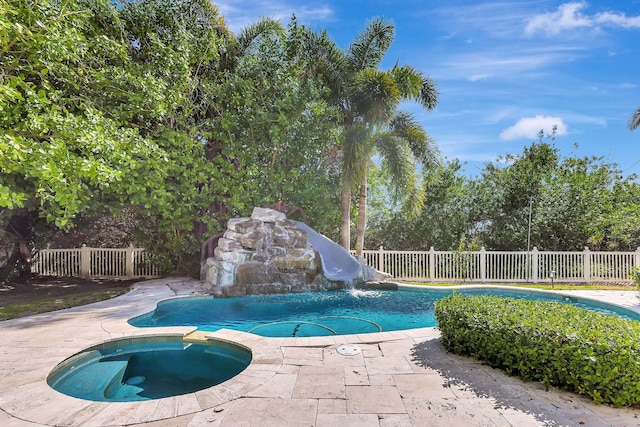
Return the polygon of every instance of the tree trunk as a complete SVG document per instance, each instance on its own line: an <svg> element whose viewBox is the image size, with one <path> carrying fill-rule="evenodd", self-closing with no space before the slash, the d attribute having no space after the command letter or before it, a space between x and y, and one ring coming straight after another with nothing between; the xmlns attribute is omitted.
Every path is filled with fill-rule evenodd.
<svg viewBox="0 0 640 427"><path fill-rule="evenodd" d="M366 178L365 176L364 181L360 186L359 202L358 213L357 236L356 243L356 257L361 257L364 247L364 236L366 228L366 221L367 213L366 209L367 203L367 189Z"/></svg>
<svg viewBox="0 0 640 427"><path fill-rule="evenodd" d="M344 185L342 189L341 200L341 210L342 214L341 231L341 244L346 250L350 250L350 205L351 193L349 188Z"/></svg>
<svg viewBox="0 0 640 427"><path fill-rule="evenodd" d="M24 212L13 215L9 220L5 232L6 238L0 242L0 247L5 253L4 262L0 267L0 283L23 280L31 276L32 251L28 243L31 239L32 231L31 219L28 213Z"/></svg>

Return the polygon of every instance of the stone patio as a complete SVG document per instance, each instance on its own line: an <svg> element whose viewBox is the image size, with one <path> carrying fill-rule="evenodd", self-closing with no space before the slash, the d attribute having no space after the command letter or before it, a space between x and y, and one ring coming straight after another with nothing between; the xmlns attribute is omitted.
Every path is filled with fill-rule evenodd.
<svg viewBox="0 0 640 427"><path fill-rule="evenodd" d="M195 393L150 401L113 403L84 401L58 393L47 385L46 377L57 364L78 351L107 340L136 335L193 333L190 327L141 329L130 326L126 319L152 310L157 302L170 297L198 294L201 282L188 279L160 279L138 283L128 295L95 304L0 323L0 426L108 426L144 424L148 426L377 426L640 426L640 410L596 405L586 398L557 390L547 391L539 384L526 383L470 359L446 353L440 344L438 329L432 328L359 335L309 338L265 338L237 331L223 330L212 333L195 332L192 336L204 339L212 338L235 341L252 349L252 364L239 375L224 383ZM577 294L618 303L640 311L639 292L573 291ZM342 344L355 344L362 350L360 354L346 357L337 351Z"/></svg>

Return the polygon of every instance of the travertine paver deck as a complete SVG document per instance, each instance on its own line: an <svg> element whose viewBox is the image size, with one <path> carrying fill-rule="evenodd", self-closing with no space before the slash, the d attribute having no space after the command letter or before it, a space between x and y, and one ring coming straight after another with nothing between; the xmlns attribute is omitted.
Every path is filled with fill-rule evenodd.
<svg viewBox="0 0 640 427"><path fill-rule="evenodd" d="M220 385L186 395L143 402L113 403L84 401L55 392L46 383L46 377L57 364L76 352L104 341L133 335L166 334L190 334L193 327L142 329L133 328L126 322L130 317L150 311L160 299L200 292L200 283L189 279L161 279L140 283L127 295L92 305L0 323L0 426L72 425L95 426L135 425L158 426L354 426L598 426L640 426L640 410L597 406L584 397L554 390L547 392L538 384L525 383L470 359L446 353L440 344L437 328L431 328L363 335L309 338L265 338L241 332L224 330L209 334L198 332L190 336L196 339L216 338L235 341L252 349L252 364L238 376ZM622 304L640 311L639 292L579 291L580 295ZM344 357L336 349L346 343L359 345L362 353Z"/></svg>

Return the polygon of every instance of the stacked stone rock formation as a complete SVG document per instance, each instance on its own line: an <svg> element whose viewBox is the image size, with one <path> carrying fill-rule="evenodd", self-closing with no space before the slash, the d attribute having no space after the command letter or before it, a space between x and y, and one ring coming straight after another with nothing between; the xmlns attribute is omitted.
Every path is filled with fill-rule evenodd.
<svg viewBox="0 0 640 427"><path fill-rule="evenodd" d="M201 276L211 293L218 296L228 296L269 293L303 292L335 289L343 287L342 283L331 282L322 277L319 256L308 242L306 232L297 228L296 222L288 220L285 214L268 208L254 208L251 218L236 218L229 220L225 234L219 241L213 257L207 259L203 265Z"/></svg>

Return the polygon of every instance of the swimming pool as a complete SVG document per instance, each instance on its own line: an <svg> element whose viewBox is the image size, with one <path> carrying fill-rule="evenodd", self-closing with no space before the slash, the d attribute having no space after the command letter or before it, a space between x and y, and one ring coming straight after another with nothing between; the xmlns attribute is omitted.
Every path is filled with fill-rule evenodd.
<svg viewBox="0 0 640 427"><path fill-rule="evenodd" d="M151 336L149 337L133 337L106 342L84 350L70 357L54 368L47 378L48 385L59 392L75 397L95 401L120 402L140 401L180 395L197 391L219 384L237 375L247 367L251 360L251 351L237 344L212 340L205 344L183 341L183 336Z"/></svg>
<svg viewBox="0 0 640 427"><path fill-rule="evenodd" d="M359 290L293 294L257 295L229 298L198 297L178 298L160 302L155 310L129 320L130 324L136 327L183 326L196 326L199 330L214 331L224 328L243 331L269 337L298 337L357 334L430 327L438 325L432 309L436 301L455 292L449 288L401 287L399 290ZM454 290L464 295L491 295L503 297L521 298L562 302L605 313L619 315L640 321L640 314L619 306L561 294L534 290L486 286L458 288Z"/></svg>

